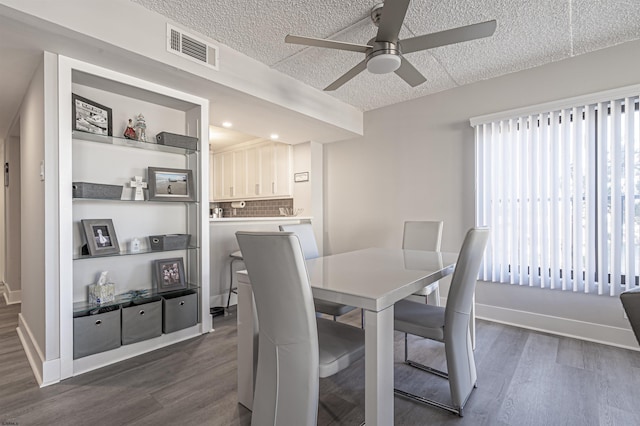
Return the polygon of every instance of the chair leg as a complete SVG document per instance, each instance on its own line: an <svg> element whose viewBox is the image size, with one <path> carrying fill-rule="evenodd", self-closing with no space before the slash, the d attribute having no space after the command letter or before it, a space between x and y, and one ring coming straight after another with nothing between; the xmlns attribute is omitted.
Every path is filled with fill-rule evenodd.
<svg viewBox="0 0 640 426"><path fill-rule="evenodd" d="M408 348L407 333L404 333L404 362L407 363L408 363Z"/></svg>
<svg viewBox="0 0 640 426"><path fill-rule="evenodd" d="M448 411L461 417L463 416L462 408L458 408L454 407L432 400L395 388L394 389L394 393L403 397L425 404L429 405Z"/></svg>
<svg viewBox="0 0 640 426"><path fill-rule="evenodd" d="M230 263L230 276L229 287L228 298L226 308L228 311L230 304L230 298L232 293L237 293L233 286L233 266L235 259L232 259Z"/></svg>

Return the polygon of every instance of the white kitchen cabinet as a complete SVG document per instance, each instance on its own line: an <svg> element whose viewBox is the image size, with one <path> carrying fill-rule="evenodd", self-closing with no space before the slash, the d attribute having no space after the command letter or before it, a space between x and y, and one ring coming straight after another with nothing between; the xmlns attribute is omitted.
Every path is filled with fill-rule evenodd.
<svg viewBox="0 0 640 426"><path fill-rule="evenodd" d="M290 145L274 142L265 142L257 145L214 155L214 188L223 188L222 192L214 190L214 201L226 201L242 199L256 199L288 197L292 196L291 182L292 178L291 149Z"/></svg>
<svg viewBox="0 0 640 426"><path fill-rule="evenodd" d="M215 155L212 154L212 167L211 172L213 179L212 188L213 186L213 197L210 199L213 201L221 199L225 197L224 188L225 188L224 181L224 169L223 156L219 154Z"/></svg>

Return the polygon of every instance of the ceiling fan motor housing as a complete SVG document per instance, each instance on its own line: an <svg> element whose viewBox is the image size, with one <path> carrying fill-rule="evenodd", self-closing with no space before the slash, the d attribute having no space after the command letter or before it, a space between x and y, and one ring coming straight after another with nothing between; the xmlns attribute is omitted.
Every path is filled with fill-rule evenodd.
<svg viewBox="0 0 640 426"><path fill-rule="evenodd" d="M368 71L374 74L384 74L393 72L399 68L401 64L400 50L398 45L394 43L382 41L375 41L373 38L368 44L372 46L372 48L367 54L366 58Z"/></svg>

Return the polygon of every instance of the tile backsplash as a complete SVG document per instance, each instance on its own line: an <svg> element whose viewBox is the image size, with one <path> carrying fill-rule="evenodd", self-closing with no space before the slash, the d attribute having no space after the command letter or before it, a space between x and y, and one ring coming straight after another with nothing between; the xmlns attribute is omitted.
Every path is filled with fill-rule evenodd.
<svg viewBox="0 0 640 426"><path fill-rule="evenodd" d="M256 200L247 200L244 208L231 208L231 202L222 202L210 203L210 208L212 212L214 208L223 208L223 218L244 217L272 217L281 216L279 209L284 208L293 209L293 198L288 198L284 199Z"/></svg>

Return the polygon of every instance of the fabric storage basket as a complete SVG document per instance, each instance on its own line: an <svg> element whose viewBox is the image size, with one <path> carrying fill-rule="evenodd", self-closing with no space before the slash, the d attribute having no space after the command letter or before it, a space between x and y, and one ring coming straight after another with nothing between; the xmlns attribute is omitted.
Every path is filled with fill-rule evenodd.
<svg viewBox="0 0 640 426"><path fill-rule="evenodd" d="M130 303L122 306L122 331L121 336L122 344L125 345L153 338L162 335L162 297L156 297L131 301Z"/></svg>
<svg viewBox="0 0 640 426"><path fill-rule="evenodd" d="M157 251L186 249L188 248L191 236L190 234L169 234L165 235L153 235L149 236L150 246L151 250Z"/></svg>
<svg viewBox="0 0 640 426"><path fill-rule="evenodd" d="M112 185L92 183L82 182L72 182L72 194L73 198L111 199L121 199L123 186L119 185Z"/></svg>
<svg viewBox="0 0 640 426"><path fill-rule="evenodd" d="M198 316L198 309L197 304L198 300L197 293L191 289L179 292L173 293L163 296L163 333L170 333L182 329L190 327L197 324Z"/></svg>
<svg viewBox="0 0 640 426"><path fill-rule="evenodd" d="M121 322L120 307L116 305L81 312L74 314L73 325L74 344L73 357L75 359L116 348L121 346Z"/></svg>

